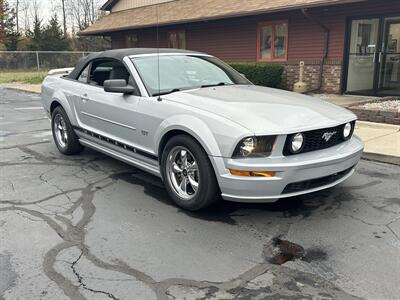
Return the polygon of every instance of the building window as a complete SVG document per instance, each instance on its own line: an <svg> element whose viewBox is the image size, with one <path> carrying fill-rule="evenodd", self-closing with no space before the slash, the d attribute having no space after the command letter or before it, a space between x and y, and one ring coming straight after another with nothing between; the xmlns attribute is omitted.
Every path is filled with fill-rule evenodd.
<svg viewBox="0 0 400 300"><path fill-rule="evenodd" d="M260 23L258 27L257 48L257 61L287 61L288 37L288 21L284 21L279 21L263 23Z"/></svg>
<svg viewBox="0 0 400 300"><path fill-rule="evenodd" d="M186 49L186 36L185 31L170 31L172 32L168 32L168 47L171 48L182 49Z"/></svg>
<svg viewBox="0 0 400 300"><path fill-rule="evenodd" d="M138 46L138 39L137 34L130 34L132 35L127 35L126 38L126 43L125 43L127 48L137 48Z"/></svg>

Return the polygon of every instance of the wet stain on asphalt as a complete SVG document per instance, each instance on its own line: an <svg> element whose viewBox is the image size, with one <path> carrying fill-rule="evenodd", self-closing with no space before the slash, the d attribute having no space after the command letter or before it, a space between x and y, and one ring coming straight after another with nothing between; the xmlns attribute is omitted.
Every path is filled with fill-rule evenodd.
<svg viewBox="0 0 400 300"><path fill-rule="evenodd" d="M313 261L321 261L326 260L328 256L326 252L322 249L315 247L307 249L305 254L302 258L302 260L309 263Z"/></svg>
<svg viewBox="0 0 400 300"><path fill-rule="evenodd" d="M272 293L272 290L268 287L261 287L257 289L251 289L243 287L236 287L238 288L231 289L227 291L230 294L235 295L234 299L241 300L256 299L262 294L268 294ZM208 299L210 298L206 298L204 299ZM269 295L268 298L269 300Z"/></svg>
<svg viewBox="0 0 400 300"><path fill-rule="evenodd" d="M5 254L0 254L0 300L4 299L5 292L14 286L18 277L17 273L13 270L11 263L11 255L8 253L3 253Z"/></svg>
<svg viewBox="0 0 400 300"><path fill-rule="evenodd" d="M313 298L313 296L307 295L290 295L276 294L272 294L274 295L269 295L267 299L270 300L312 300Z"/></svg>
<svg viewBox="0 0 400 300"><path fill-rule="evenodd" d="M400 206L400 195L399 198L385 198L385 202L390 205L396 205Z"/></svg>
<svg viewBox="0 0 400 300"><path fill-rule="evenodd" d="M289 261L302 258L305 254L305 249L301 246L299 245L286 240L283 240L278 237L277 237L272 240L273 244L273 245L276 249L275 250L276 254L272 257L268 259L270 263L278 265L281 265Z"/></svg>
<svg viewBox="0 0 400 300"><path fill-rule="evenodd" d="M283 240L279 237L274 237L271 244L275 247L273 256L266 259L271 263L278 265L282 265L289 261L292 261L297 259L302 260L308 263L315 261L319 261L326 260L328 256L324 250L317 247L313 247L306 250L303 246L294 243L287 240Z"/></svg>

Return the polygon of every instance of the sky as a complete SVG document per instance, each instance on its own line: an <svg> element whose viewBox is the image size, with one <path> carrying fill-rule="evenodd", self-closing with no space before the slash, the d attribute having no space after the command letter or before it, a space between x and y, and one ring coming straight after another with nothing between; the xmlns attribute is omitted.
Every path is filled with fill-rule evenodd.
<svg viewBox="0 0 400 300"><path fill-rule="evenodd" d="M22 10L25 5L24 3L29 3L30 7L33 7L33 3L36 1L39 7L39 14L44 24L48 21L56 11L61 22L62 14L61 9L62 1L60 0L19 0L20 6L20 28L27 26L31 27L33 23L34 13L33 9L30 10L27 15L28 22L25 22L25 14ZM16 7L16 0L7 0L11 7ZM94 2L100 5L106 2L106 0L97 0ZM66 0L66 6L71 0Z"/></svg>

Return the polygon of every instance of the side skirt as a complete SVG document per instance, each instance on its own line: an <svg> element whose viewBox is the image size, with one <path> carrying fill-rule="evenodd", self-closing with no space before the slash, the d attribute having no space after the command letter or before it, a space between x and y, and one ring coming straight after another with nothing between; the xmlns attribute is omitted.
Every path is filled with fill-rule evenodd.
<svg viewBox="0 0 400 300"><path fill-rule="evenodd" d="M154 175L161 178L161 174L159 168L153 165L147 163L138 159L132 157L103 146L83 138L80 138L79 140L81 144L88 147L103 153L114 158L122 161L140 169L141 169Z"/></svg>

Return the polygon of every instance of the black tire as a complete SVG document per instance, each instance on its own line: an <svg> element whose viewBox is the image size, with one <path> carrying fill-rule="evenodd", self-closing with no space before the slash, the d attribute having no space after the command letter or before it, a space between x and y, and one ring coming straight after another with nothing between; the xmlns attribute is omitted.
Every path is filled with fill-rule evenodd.
<svg viewBox="0 0 400 300"><path fill-rule="evenodd" d="M195 211L203 209L215 203L219 198L219 188L213 167L208 156L200 144L195 140L189 136L185 135L179 135L171 138L164 147L161 159L161 171L167 191L169 195L175 203L178 206L186 210ZM180 197L173 185L171 177L169 174L169 167L167 162L168 158L177 147L183 147L189 150L191 155L192 155L197 163L198 173L198 178L199 182L197 191L191 200Z"/></svg>
<svg viewBox="0 0 400 300"><path fill-rule="evenodd" d="M67 155L74 155L78 154L83 150L83 146L79 142L78 138L74 131L67 114L64 109L60 105L53 110L52 116L52 122L51 122L53 137L55 143L58 149L62 154ZM63 144L58 140L56 131L55 126L55 122L61 117L65 124L65 131L67 138L65 143Z"/></svg>

